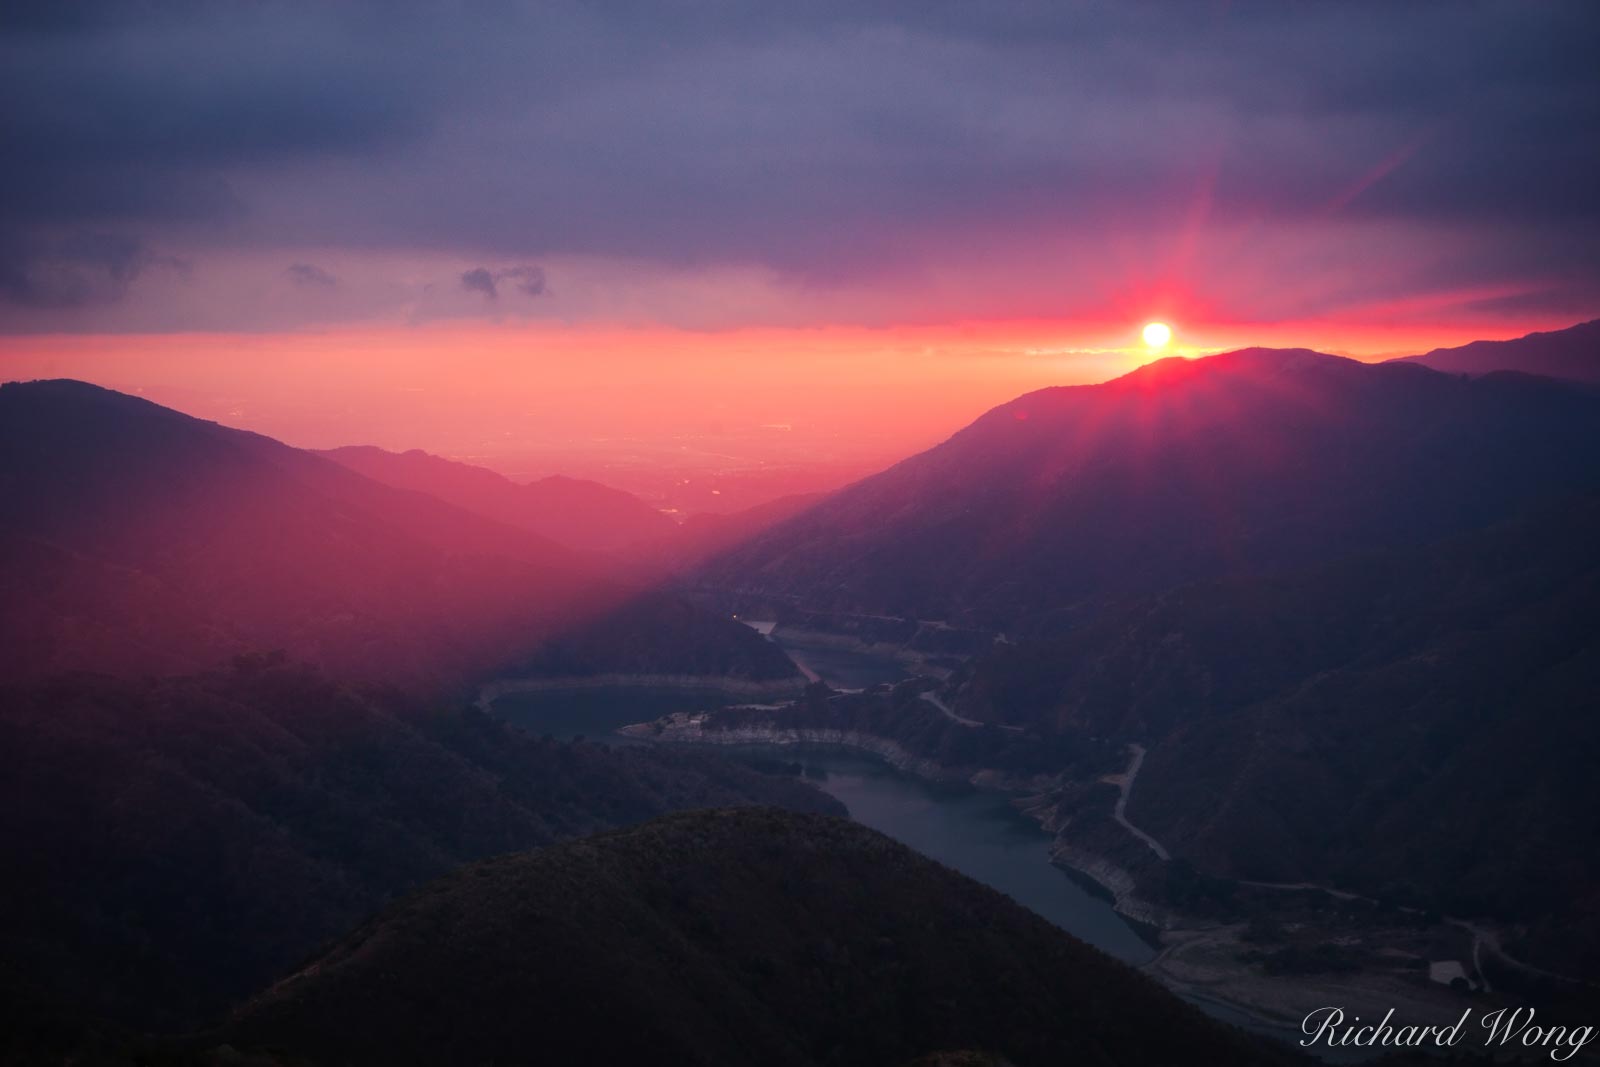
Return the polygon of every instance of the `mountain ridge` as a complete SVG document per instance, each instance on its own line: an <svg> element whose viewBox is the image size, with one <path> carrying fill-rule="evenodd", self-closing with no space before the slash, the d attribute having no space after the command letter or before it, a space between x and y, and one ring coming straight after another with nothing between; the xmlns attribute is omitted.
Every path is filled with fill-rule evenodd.
<svg viewBox="0 0 1600 1067"><path fill-rule="evenodd" d="M486 468L438 456L419 449L395 452L368 445L356 445L324 450L317 453L384 484L425 492L455 505L548 538L570 548L594 551L614 551L669 537L677 526L672 520L633 495L595 481L556 475L521 484Z"/></svg>
<svg viewBox="0 0 1600 1067"><path fill-rule="evenodd" d="M281 649L345 675L449 686L493 676L528 658L561 630L602 620L611 612L633 608L634 661L648 660L648 616L671 597L645 591L605 561L422 493L381 484L330 460L260 435L188 416L135 397L68 379L0 385L0 536L11 547L1 559L0 665L18 679L80 668L142 670L188 672L215 665L240 652ZM708 620L702 636L761 674L784 667L755 635L729 620ZM659 660L651 673L673 673L677 665Z"/></svg>
<svg viewBox="0 0 1600 1067"><path fill-rule="evenodd" d="M476 866L414 894L245 1007L220 1035L237 1047L274 1046L321 1061L349 1063L506 1062L579 1056L600 1062L834 1064L900 1063L942 1049L986 1048L1024 1066L1057 1062L1064 1048L1083 1064L1131 1064L1212 1058L1212 1062L1273 1063L1294 1058L1231 1031L1001 895L851 821L756 808L669 816L633 828Z"/></svg>
<svg viewBox="0 0 1600 1067"><path fill-rule="evenodd" d="M837 813L839 804L794 777L761 774L731 760L538 739L471 709L456 710L387 689L346 685L278 656L245 656L223 671L157 680L77 675L0 689L0 905L0 987L24 989L62 1009L161 1030L213 1023L228 1009L403 892L468 862L636 822L675 809L762 802Z"/></svg>
<svg viewBox="0 0 1600 1067"><path fill-rule="evenodd" d="M841 491L706 563L690 580L720 608L773 599L820 612L899 615L1012 632L1066 625L1074 613L1106 598L1149 592L1183 581L1305 563L1351 547L1411 543L1489 521L1534 498L1600 485L1600 396L1580 387L1534 377L1493 375L1468 381L1408 363L1371 364L1302 350L1247 349L1196 360L1166 359L1100 385L1054 387L1027 394L990 410L941 444Z"/></svg>
<svg viewBox="0 0 1600 1067"><path fill-rule="evenodd" d="M1600 318L1564 329L1538 332L1518 338L1498 341L1482 340L1451 348L1438 348L1424 354L1402 357L1396 361L1423 365L1443 372L1478 375L1501 371L1515 371L1600 385Z"/></svg>

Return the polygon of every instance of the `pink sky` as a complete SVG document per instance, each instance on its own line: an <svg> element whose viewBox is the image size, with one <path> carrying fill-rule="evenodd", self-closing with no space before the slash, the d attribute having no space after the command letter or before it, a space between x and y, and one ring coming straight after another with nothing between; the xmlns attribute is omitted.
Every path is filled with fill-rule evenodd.
<svg viewBox="0 0 1600 1067"><path fill-rule="evenodd" d="M807 491L847 481L937 442L989 408L1035 388L1107 380L1155 356L1138 337L1146 317L1115 322L973 321L872 328L855 325L691 330L666 326L445 323L249 333L54 335L0 338L0 368L5 378L74 377L138 394L198 416L254 430L306 448L373 443L391 449L419 448L495 468L519 478L562 472L609 481L688 509L733 507L786 491ZM1370 359L1568 325L1536 318L1453 326L1428 321L1425 307L1409 307L1387 324L1363 325L1337 319L1276 324L1196 323L1165 315L1176 333L1165 354L1195 355L1244 345L1305 346ZM705 493L691 494L679 484L697 478Z"/></svg>
<svg viewBox="0 0 1600 1067"><path fill-rule="evenodd" d="M857 476L941 439L993 405L1040 386L1105 380L1150 357L1138 335L1147 320L1170 322L1180 354L1250 345L1303 346L1370 359L1569 325L1600 314L1596 31L1594 4L1499 5L1148 3L689 5L693 11L552 2L497 5L492 19L427 5L265 3L238 8L103 5L58 19L44 9L0 40L0 81L15 104L1 121L15 165L0 169L0 378L79 377L307 446L370 443L474 459L520 477L560 471L605 479L678 507L717 507Z"/></svg>

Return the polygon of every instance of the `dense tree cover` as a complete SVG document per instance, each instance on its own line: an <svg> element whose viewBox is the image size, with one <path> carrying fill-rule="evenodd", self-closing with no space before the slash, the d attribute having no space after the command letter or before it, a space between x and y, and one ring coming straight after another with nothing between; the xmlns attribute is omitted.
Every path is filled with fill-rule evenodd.
<svg viewBox="0 0 1600 1067"><path fill-rule="evenodd" d="M398 893L471 859L542 845L680 809L756 802L785 804L807 810L839 810L835 802L796 779L761 774L725 759L534 739L474 711L442 712L396 693L356 690L275 657L244 657L231 670L158 681L79 676L0 691L0 979L44 999L149 1026L201 1022L272 979Z"/></svg>
<svg viewBox="0 0 1600 1067"><path fill-rule="evenodd" d="M898 1064L941 1050L981 1049L1018 1065L1288 1062L1290 1056L1231 1031L1005 897L853 822L763 809L671 815L638 827L473 866L402 901L245 1008L236 1021L214 1036L242 1049L265 1044L322 1064L592 1063L834 1065Z"/></svg>

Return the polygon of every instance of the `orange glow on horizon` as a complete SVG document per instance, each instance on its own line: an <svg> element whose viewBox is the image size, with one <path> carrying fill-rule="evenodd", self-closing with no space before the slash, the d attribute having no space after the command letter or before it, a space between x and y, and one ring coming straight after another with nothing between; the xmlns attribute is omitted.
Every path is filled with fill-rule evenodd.
<svg viewBox="0 0 1600 1067"><path fill-rule="evenodd" d="M664 327L545 324L392 326L252 334L167 334L12 336L0 339L0 380L71 376L144 396L188 413L253 430L305 447L368 443L394 449L418 448L527 474L583 471L595 478L620 464L646 465L680 453L704 465L836 464L862 473L936 443L988 409L1036 388L1107 381L1149 361L1152 351L1130 334L1126 315L1104 321L1010 320L886 326L830 325L697 331ZM1263 324L1185 319L1183 338L1170 337L1159 353L1192 357L1245 346L1306 347L1372 360L1571 325L1564 321L1506 321L1489 330L1480 324L1415 323L1415 308L1365 322L1338 319Z"/></svg>

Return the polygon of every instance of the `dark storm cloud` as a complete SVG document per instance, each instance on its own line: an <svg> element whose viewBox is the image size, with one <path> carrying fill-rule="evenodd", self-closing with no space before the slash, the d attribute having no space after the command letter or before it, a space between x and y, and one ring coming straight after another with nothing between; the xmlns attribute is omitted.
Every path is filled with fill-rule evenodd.
<svg viewBox="0 0 1600 1067"><path fill-rule="evenodd" d="M524 295L534 297L543 295L546 291L546 275L542 268L535 266L515 266L492 271L481 267L468 270L460 275L461 286L465 291L481 293L493 301L499 297L499 284L508 281L512 282L517 291Z"/></svg>
<svg viewBox="0 0 1600 1067"><path fill-rule="evenodd" d="M497 278L513 281L518 291L528 296L540 296L546 292L546 278L544 270L536 266L520 266L506 269L498 273Z"/></svg>
<svg viewBox="0 0 1600 1067"><path fill-rule="evenodd" d="M10 223L50 224L112 221L156 226L196 222L219 224L250 210L233 191L232 178L243 168L268 168L375 151L415 135L426 111L396 68L402 61L354 40L320 36L323 24L309 12L240 6L205 8L190 4L67 5L57 19L23 17L0 37L0 138L12 163L0 171L0 219Z"/></svg>
<svg viewBox="0 0 1600 1067"><path fill-rule="evenodd" d="M498 289L493 274L485 268L475 268L464 272L460 276L460 281L463 289L470 292L479 292L492 300L498 298Z"/></svg>
<svg viewBox="0 0 1600 1067"><path fill-rule="evenodd" d="M117 233L144 244L428 250L469 258L596 255L667 264L756 264L799 278L832 281L959 253L972 234L1080 233L1087 248L1126 220L1177 224L1205 186L1209 222L1389 221L1477 231L1478 274L1509 257L1552 263L1563 277L1600 275L1593 251L1600 236L1600 7L1591 3L1270 3L840 3L499 3L460 9L413 3L22 5L11 10L0 45L0 133L12 164L0 170L0 229L36 243L61 232ZM535 294L544 281L478 268L461 285L492 298L506 279Z"/></svg>
<svg viewBox="0 0 1600 1067"><path fill-rule="evenodd" d="M313 264L303 263L293 263L284 271L292 282L299 286L327 289L335 288L338 283L337 278L327 271Z"/></svg>
<svg viewBox="0 0 1600 1067"><path fill-rule="evenodd" d="M154 255L139 240L121 234L82 232L44 241L23 233L0 237L0 302L30 308L77 308L119 300L143 271L152 266L166 267L182 273L190 269L185 262L169 256Z"/></svg>

